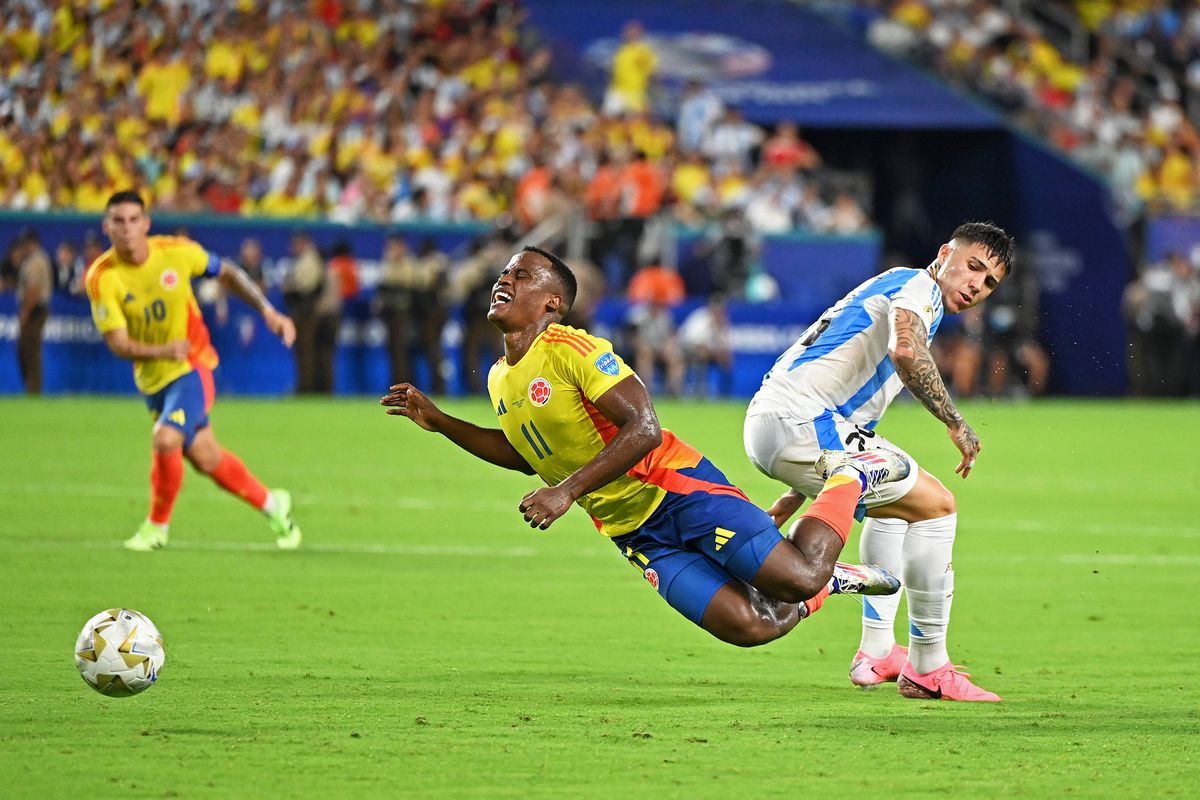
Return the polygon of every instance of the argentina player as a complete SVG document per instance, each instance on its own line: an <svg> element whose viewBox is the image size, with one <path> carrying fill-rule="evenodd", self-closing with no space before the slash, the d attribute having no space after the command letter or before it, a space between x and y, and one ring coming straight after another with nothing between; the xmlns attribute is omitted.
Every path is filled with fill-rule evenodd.
<svg viewBox="0 0 1200 800"><path fill-rule="evenodd" d="M768 511L780 527L824 484L815 467L824 450L899 449L874 430L888 405L905 386L943 424L962 458L954 471L966 478L983 446L950 397L928 348L946 312L956 314L984 301L1013 269L1013 241L1006 232L990 223L969 222L958 227L927 269L894 268L862 284L826 312L779 358L748 407L744 431L746 452L757 469L792 487ZM900 577L908 596L910 648L895 644L893 628L900 594L864 599L862 643L851 665L851 681L863 687L896 680L900 694L913 698L997 701L1001 698L972 684L950 661L945 644L954 584L951 557L957 522L954 495L925 469L913 469L905 480L881 485L863 497L862 561L882 566Z"/></svg>

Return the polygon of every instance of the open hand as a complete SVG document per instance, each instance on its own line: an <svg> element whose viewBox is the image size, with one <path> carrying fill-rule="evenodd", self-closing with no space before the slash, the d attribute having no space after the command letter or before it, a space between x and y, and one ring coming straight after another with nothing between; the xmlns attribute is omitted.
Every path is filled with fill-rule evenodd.
<svg viewBox="0 0 1200 800"><path fill-rule="evenodd" d="M793 490L789 490L780 497L766 512L772 517L775 527L781 530L787 522L805 502L805 496Z"/></svg>
<svg viewBox="0 0 1200 800"><path fill-rule="evenodd" d="M293 320L288 316L273 309L268 309L264 315L264 320L268 329L282 340L286 347L291 348L296 338L296 330Z"/></svg>
<svg viewBox="0 0 1200 800"><path fill-rule="evenodd" d="M380 405L387 407L386 414L405 416L426 430L434 431L441 412L433 401L409 383L400 383L390 387L390 392L380 399Z"/></svg>

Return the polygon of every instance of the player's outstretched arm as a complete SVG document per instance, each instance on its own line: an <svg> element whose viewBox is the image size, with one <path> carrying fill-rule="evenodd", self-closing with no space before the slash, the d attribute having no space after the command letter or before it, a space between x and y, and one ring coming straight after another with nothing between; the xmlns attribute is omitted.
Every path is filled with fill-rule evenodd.
<svg viewBox="0 0 1200 800"><path fill-rule="evenodd" d="M386 407L386 414L407 417L423 429L440 433L463 449L479 458L495 465L530 475L535 474L534 470L512 446L501 430L485 428L447 414L440 410L435 403L411 384L401 383L390 387L389 393L380 399L380 404Z"/></svg>
<svg viewBox="0 0 1200 800"><path fill-rule="evenodd" d="M131 339L124 327L105 332L103 336L106 344L117 357L133 361L153 359L167 359L181 361L187 359L190 343L185 339L173 340L163 344L151 344Z"/></svg>
<svg viewBox="0 0 1200 800"><path fill-rule="evenodd" d="M218 279L224 287L260 312L269 330L280 338L289 349L294 343L296 336L295 326L291 318L275 309L259 287L239 266L223 259Z"/></svg>
<svg viewBox="0 0 1200 800"><path fill-rule="evenodd" d="M918 401L947 426L948 434L963 457L954 471L967 478L982 447L979 438L963 418L949 394L927 344L927 328L919 315L907 309L899 308L894 311L892 335L889 345L889 354L903 383Z"/></svg>
<svg viewBox="0 0 1200 800"><path fill-rule="evenodd" d="M781 530L787 522L805 502L806 496L793 489L789 489L766 511L772 518L775 526Z"/></svg>
<svg viewBox="0 0 1200 800"><path fill-rule="evenodd" d="M634 374L618 383L599 397L591 401L602 414L618 428L618 432L595 457L558 485L543 488L527 494L520 505L520 510L532 527L545 529L565 513L576 500L624 475L662 442L662 431L656 412L644 385Z"/></svg>

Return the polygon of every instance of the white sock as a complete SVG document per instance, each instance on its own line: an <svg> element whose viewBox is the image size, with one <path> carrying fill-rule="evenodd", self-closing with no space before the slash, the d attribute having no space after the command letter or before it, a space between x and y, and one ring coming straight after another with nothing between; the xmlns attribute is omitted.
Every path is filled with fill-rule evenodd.
<svg viewBox="0 0 1200 800"><path fill-rule="evenodd" d="M268 490L266 494L266 499L260 510L266 515L271 516L275 511L277 506L273 490Z"/></svg>
<svg viewBox="0 0 1200 800"><path fill-rule="evenodd" d="M168 533L169 529L169 523L163 523L161 524L152 522L148 517L145 522L150 525L151 525L163 533Z"/></svg>
<svg viewBox="0 0 1200 800"><path fill-rule="evenodd" d="M862 563L880 566L898 577L902 574L903 563L902 554L908 523L903 520L887 518L868 518L864 521L860 542L860 558ZM903 588L894 595L863 596L862 631L860 649L872 657L883 658L889 655L895 643L894 624Z"/></svg>
<svg viewBox="0 0 1200 800"><path fill-rule="evenodd" d="M954 578L952 567L952 552L956 529L957 515L952 514L944 517L909 524L903 550L903 583L907 589L910 626L910 642L908 660L918 674L926 674L943 666L950 659L945 645L952 601Z"/></svg>

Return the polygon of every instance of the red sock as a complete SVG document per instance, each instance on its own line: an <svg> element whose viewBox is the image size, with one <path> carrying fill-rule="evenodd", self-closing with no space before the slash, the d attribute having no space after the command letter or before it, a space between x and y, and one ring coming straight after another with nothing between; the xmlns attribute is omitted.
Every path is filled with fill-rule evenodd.
<svg viewBox="0 0 1200 800"><path fill-rule="evenodd" d="M843 475L833 475L826 482L822 490L802 515L804 517L817 519L832 528L845 545L854 520L854 513L862 494L862 485L858 479Z"/></svg>
<svg viewBox="0 0 1200 800"><path fill-rule="evenodd" d="M803 602L808 612L805 618L813 615L820 609L824 601L830 595L830 590L828 586L824 586L817 595Z"/></svg>
<svg viewBox="0 0 1200 800"><path fill-rule="evenodd" d="M169 523L174 503L181 488L183 476L183 464L182 447L168 452L153 451L150 475L151 497L149 518L152 523L159 525L165 525Z"/></svg>
<svg viewBox="0 0 1200 800"><path fill-rule="evenodd" d="M237 456L227 450L223 450L221 460L211 474L212 479L223 489L243 499L260 510L267 501L267 489L247 468Z"/></svg>

